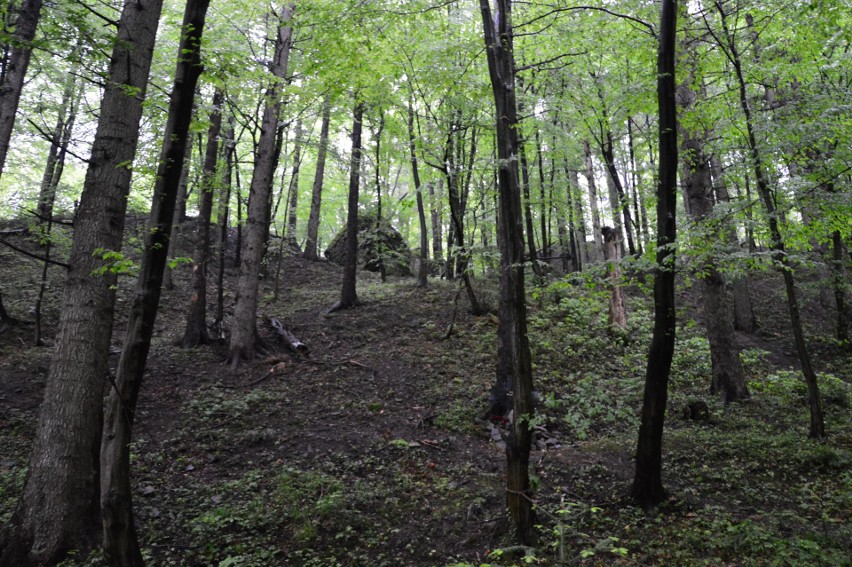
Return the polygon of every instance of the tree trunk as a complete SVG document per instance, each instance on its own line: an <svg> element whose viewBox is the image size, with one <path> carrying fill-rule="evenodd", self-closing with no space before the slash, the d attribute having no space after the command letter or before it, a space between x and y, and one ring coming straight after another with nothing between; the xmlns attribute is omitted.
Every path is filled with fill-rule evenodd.
<svg viewBox="0 0 852 567"><path fill-rule="evenodd" d="M186 327L181 342L182 348L191 348L210 342L206 321L207 297L207 278L210 250L210 227L213 205L213 196L218 184L217 169L219 154L219 138L222 121L222 107L224 100L224 92L218 88L214 93L212 103L213 107L210 117L210 124L207 135L207 144L199 194L199 213L197 221L195 249L193 257L193 291L187 313Z"/></svg>
<svg viewBox="0 0 852 567"><path fill-rule="evenodd" d="M703 254L699 264L704 318L711 355L712 374L711 393L719 395L725 403L742 400L749 397L737 346L734 340L734 328L728 304L724 278L718 269L718 259L712 248L715 242L724 241L725 226L717 230L711 222L714 207L713 188L710 163L705 151L705 142L709 134L706 130L690 131L680 124L680 134L684 192L689 203L688 212L694 227L711 248ZM678 86L678 103L686 113L694 111L698 97L691 87L694 77L691 69L685 82Z"/></svg>
<svg viewBox="0 0 852 567"><path fill-rule="evenodd" d="M633 223L630 212L629 201L623 186L616 167L613 145L614 145L611 130L607 128L605 141L602 145L602 151L608 174L608 180L612 185L614 192L615 200L612 205L616 211L614 214L620 214L623 218L623 228L627 238L628 246L628 251L631 256L636 256L636 248L633 235ZM619 220L616 224L617 227L622 224Z"/></svg>
<svg viewBox="0 0 852 567"><path fill-rule="evenodd" d="M23 497L13 519L15 532L0 561L4 565L53 564L61 560L71 548L84 552L97 545L101 535L98 507L98 454L101 435L103 396L114 309L116 276L110 270L102 252L120 250L131 175L130 167L136 152L142 109L162 0L141 0L125 5L121 17L93 145L77 215L57 339L57 344L46 387Z"/></svg>
<svg viewBox="0 0 852 567"><path fill-rule="evenodd" d="M362 155L362 132L364 105L360 100L356 100L353 115L352 146L352 152L350 164L350 172L345 249L345 254L342 287L340 301L329 310L334 311L356 307L359 303L357 296L356 282L357 272L358 228L358 217L360 174Z"/></svg>
<svg viewBox="0 0 852 567"><path fill-rule="evenodd" d="M293 245L298 246L298 240L296 236L298 213L297 215L298 199L298 188L302 146L303 129L301 120L297 120L295 128L295 141L293 153L293 163L291 176L288 191L289 196L288 213L286 236L287 240Z"/></svg>
<svg viewBox="0 0 852 567"><path fill-rule="evenodd" d="M311 206L307 229L307 234L304 253L305 258L312 260L318 260L318 237L325 164L327 152L329 135L330 113L330 98L327 94L323 102L321 129L319 143L315 176L313 184Z"/></svg>
<svg viewBox="0 0 852 567"><path fill-rule="evenodd" d="M590 206L592 217L593 234L595 241L595 248L594 257L595 261L600 261L603 256L603 251L602 228L599 210L598 199L593 161L590 146L588 140L584 140L583 143L584 154L585 172L589 193Z"/></svg>
<svg viewBox="0 0 852 567"><path fill-rule="evenodd" d="M641 203L640 179L637 168L636 162L633 132L633 121L632 117L628 117L627 123L628 139L629 155L633 195L633 224L636 231L636 240L637 252L640 257L643 253L643 244L647 235L641 231L639 225Z"/></svg>
<svg viewBox="0 0 852 567"><path fill-rule="evenodd" d="M848 330L848 322L846 314L846 296L845 291L847 279L846 274L846 263L844 259L843 243L842 236L839 230L835 230L832 234L832 262L831 262L836 309L836 321L835 338L839 341L848 341L849 337Z"/></svg>
<svg viewBox="0 0 852 567"><path fill-rule="evenodd" d="M537 129L535 134L536 148L536 155L539 178L540 216L540 230L542 246L542 256L546 258L550 256L549 228L548 213L552 203L548 203L546 196L546 189L547 185L544 170L543 153L540 133Z"/></svg>
<svg viewBox="0 0 852 567"><path fill-rule="evenodd" d="M219 207L217 215L219 233L218 254L217 293L216 310L214 318L214 326L220 339L224 337L224 281L227 251L232 174L234 167L236 142L234 136L233 118L231 116L224 137L224 149L225 172L219 200Z"/></svg>
<svg viewBox="0 0 852 567"><path fill-rule="evenodd" d="M610 295L608 317L608 324L611 329L617 327L623 331L627 326L627 316L625 299L623 289L620 282L621 278L620 268L621 256L621 248L619 244L620 233L614 229L606 226L601 229L604 236L606 260L608 264Z"/></svg>
<svg viewBox="0 0 852 567"><path fill-rule="evenodd" d="M588 256L586 240L586 226L583 207L582 194L579 183L579 172L575 169L568 169L568 188L572 195L571 204L573 207L573 213L572 217L574 224L574 231L578 256L576 264L578 271L582 271L584 265L588 260Z"/></svg>
<svg viewBox="0 0 852 567"><path fill-rule="evenodd" d="M523 139L519 139L519 154L521 173L524 214L526 226L526 241L528 253L528 259L532 266L533 272L537 277L542 277L542 270L538 263L535 240L535 235L529 186L530 182L528 166L525 149L525 144Z"/></svg>
<svg viewBox="0 0 852 567"><path fill-rule="evenodd" d="M641 420L637 445L635 474L631 492L638 504L646 509L651 509L663 501L666 495L662 482L662 439L667 399L667 390L676 334L674 252L672 246L676 238L677 169L678 162L677 125L675 95L675 48L677 0L662 0L657 67L657 86L659 110L659 177L657 189L657 236L656 271L654 285L655 314L653 335L646 372Z"/></svg>
<svg viewBox="0 0 852 567"><path fill-rule="evenodd" d="M32 49L31 43L35 36L42 6L42 0L24 0L19 11L9 43L11 47L7 63L4 68L3 80L0 84L0 175L2 175L11 140L13 128L26 73L28 68Z"/></svg>
<svg viewBox="0 0 852 567"><path fill-rule="evenodd" d="M480 0L488 64L495 103L497 154L499 182L499 241L501 252L497 379L493 394L507 414L508 389L512 391L513 418L507 444L507 506L514 525L518 541L523 545L534 545L536 540L534 528L536 522L529 476L529 457L532 439L530 424L534 413L532 397L532 371L527 331L523 260L523 242L522 213L517 155L519 150L517 105L515 97L514 64L512 41L511 4L510 0L497 0L496 21L492 16L489 0Z"/></svg>
<svg viewBox="0 0 852 567"><path fill-rule="evenodd" d="M442 207L441 202L441 198L443 183L442 177L437 180L437 190L435 190L435 184L429 183L430 208L430 212L432 231L432 256L433 260L436 264L440 264L443 259L442 226L443 224L441 212Z"/></svg>
<svg viewBox="0 0 852 567"><path fill-rule="evenodd" d="M246 234L242 245L240 271L232 332L229 348L229 356L232 368L236 368L242 360L249 361L254 359L256 346L256 324L259 278L262 256L269 229L268 223L272 182L277 158L275 154L277 132L282 105L281 82L286 78L292 42L292 29L290 25L295 8L294 2L283 7L278 28L274 55L269 70L274 77L265 95L264 109L251 184L246 223Z"/></svg>
<svg viewBox="0 0 852 567"><path fill-rule="evenodd" d="M178 60L152 201L150 221L135 292L129 313L126 337L116 372L116 378L107 400L100 459L101 469L101 504L103 517L105 558L112 567L145 567L136 533L132 509L132 491L130 473L130 447L137 400L141 387L161 294L163 274L168 258L168 245L180 181L184 165L183 160L187 146L196 86L201 73L200 46L209 0L188 0L184 15L181 39L177 53ZM203 195L211 191L205 186L200 197L208 202L206 214L209 220L212 197ZM213 154L214 168L216 150Z"/></svg>
<svg viewBox="0 0 852 567"><path fill-rule="evenodd" d="M172 233L168 243L168 259L175 259L177 252L177 245L182 235L181 225L182 219L185 215L185 205L187 198L188 180L188 176L193 144L189 143L186 146L186 152L181 163L182 168L178 191L177 201L172 222ZM164 281L163 285L165 289L170 291L174 289L173 276L173 268L167 264L164 276Z"/></svg>
<svg viewBox="0 0 852 567"><path fill-rule="evenodd" d="M375 166L374 175L376 188L377 200L376 230L379 237L375 243L375 252L380 271L381 281L385 284L387 276L384 260L384 249L381 236L383 216L382 205L381 160L381 139L385 123L383 110L378 107L379 117L377 128L372 137L375 139Z"/></svg>
<svg viewBox="0 0 852 567"><path fill-rule="evenodd" d="M783 222L783 213L779 213L775 206L775 198L770 188L767 176L764 170L761 152L758 146L740 58L735 39L727 24L727 16L721 3L717 1L716 6L719 12L727 43L726 52L734 68L736 78L738 82L740 103L745 118L751 161L759 195L764 205L768 219L774 260L778 263L784 281L794 339L804 378L808 388L810 415L810 438L821 439L825 437L825 427L822 404L816 373L811 364L805 341L800 314L797 294L793 277L793 270L785 250L785 245L780 227L779 216Z"/></svg>
<svg viewBox="0 0 852 567"><path fill-rule="evenodd" d="M415 187L420 231L420 261L419 265L417 287L426 287L428 280L428 239L424 205L416 151L416 146L414 130L414 114L413 105L410 101L408 108L408 126L410 157L412 170L412 174Z"/></svg>
<svg viewBox="0 0 852 567"><path fill-rule="evenodd" d="M749 286L748 275L736 276L731 283L731 287L734 306L734 329L748 333L753 333L757 331L758 325L754 312ZM728 203L730 199L723 172L722 164L718 157L714 155L710 159L711 174L714 182L714 190L717 202ZM727 222L724 233L729 246L733 248L739 248L739 242L736 231L731 222Z"/></svg>

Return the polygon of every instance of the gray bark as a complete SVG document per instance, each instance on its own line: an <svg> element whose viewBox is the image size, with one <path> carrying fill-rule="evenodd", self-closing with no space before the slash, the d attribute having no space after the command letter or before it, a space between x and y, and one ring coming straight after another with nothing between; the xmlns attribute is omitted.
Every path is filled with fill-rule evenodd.
<svg viewBox="0 0 852 567"><path fill-rule="evenodd" d="M316 170L313 184L311 206L307 229L307 234L304 252L305 257L311 260L318 260L318 238L324 173L328 144L330 116L330 99L327 95L323 102L321 130L318 150Z"/></svg>
<svg viewBox="0 0 852 567"><path fill-rule="evenodd" d="M1 565L52 564L61 560L70 549L85 550L97 545L100 535L98 504L98 459L103 413L102 407L113 318L116 276L110 273L99 250L120 251L131 172L129 165L135 156L144 99L162 0L139 0L124 6L113 52L92 151L77 214L58 331L57 345L47 382L24 492L13 521L15 533L0 561Z"/></svg>

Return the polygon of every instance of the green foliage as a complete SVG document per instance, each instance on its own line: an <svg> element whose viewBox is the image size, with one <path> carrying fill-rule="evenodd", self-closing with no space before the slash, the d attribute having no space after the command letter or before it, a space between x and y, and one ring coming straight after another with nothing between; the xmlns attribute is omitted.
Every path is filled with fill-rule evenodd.
<svg viewBox="0 0 852 567"><path fill-rule="evenodd" d="M104 265L94 270L93 275L103 276L108 274L117 275L129 275L134 273L136 266L133 260L126 257L125 255L118 251L109 250L104 248L96 248L92 255L99 258L104 261Z"/></svg>

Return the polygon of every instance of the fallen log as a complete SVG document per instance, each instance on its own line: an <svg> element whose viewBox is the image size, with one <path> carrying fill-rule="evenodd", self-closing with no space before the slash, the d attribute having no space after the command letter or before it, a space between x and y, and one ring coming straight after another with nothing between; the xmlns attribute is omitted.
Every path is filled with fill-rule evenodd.
<svg viewBox="0 0 852 567"><path fill-rule="evenodd" d="M270 318L269 320L270 324L275 330L282 340L291 351L305 356L309 356L309 348L296 337L276 318Z"/></svg>

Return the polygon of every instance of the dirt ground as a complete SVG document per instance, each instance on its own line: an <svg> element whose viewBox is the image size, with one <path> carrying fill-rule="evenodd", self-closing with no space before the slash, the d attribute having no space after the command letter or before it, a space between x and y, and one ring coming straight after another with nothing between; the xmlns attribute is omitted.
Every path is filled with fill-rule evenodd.
<svg viewBox="0 0 852 567"><path fill-rule="evenodd" d="M226 341L186 351L173 345L182 334L188 300L188 268L175 269L176 290L164 293L138 411L133 458L136 509L141 537L151 565L431 565L500 563L490 551L512 545L503 506L504 457L495 428L477 419L486 408L496 355L496 318L468 316L464 299L459 304L454 335L443 338L455 310L456 283L432 280L426 289L416 289L412 278L393 278L383 284L375 273L359 273L360 308L327 314L339 296L342 271L332 264L284 257L278 298L270 279L264 280L258 322L269 351L234 371L225 364ZM563 422L551 422L542 427L540 448L533 455L536 482L542 486L542 517L547 540L565 542L547 532L563 525L548 509L574 510L564 502L587 503L576 524L586 523L592 505L612 512L630 507L626 495L632 475L632 434L582 443ZM23 323L0 333L0 471L14 480L0 496L5 521L20 488L51 353L51 346L31 347L32 324ZM779 307L778 288L773 285L757 294L763 333L740 337L743 346L770 352L765 363L779 369L796 365ZM26 321L38 281L38 263L1 249L2 295L12 315ZM663 564L628 544L631 560L610 552L616 544L597 535L598 556L574 559L585 564ZM307 357L288 352L267 323L270 316L281 320L311 351ZM57 322L62 270L53 267L44 328L51 329ZM132 277L121 280L113 350L120 349ZM846 357L842 349L823 343L814 350L818 365L830 367ZM812 299L805 312L814 327L826 316ZM537 562L548 565L560 552L554 542ZM484 299L495 303L496 291L481 281ZM234 307L230 283L226 288L226 314ZM232 264L228 269L229 283L237 276ZM690 304L690 292L683 292L682 300ZM216 298L212 284L207 297Z"/></svg>

